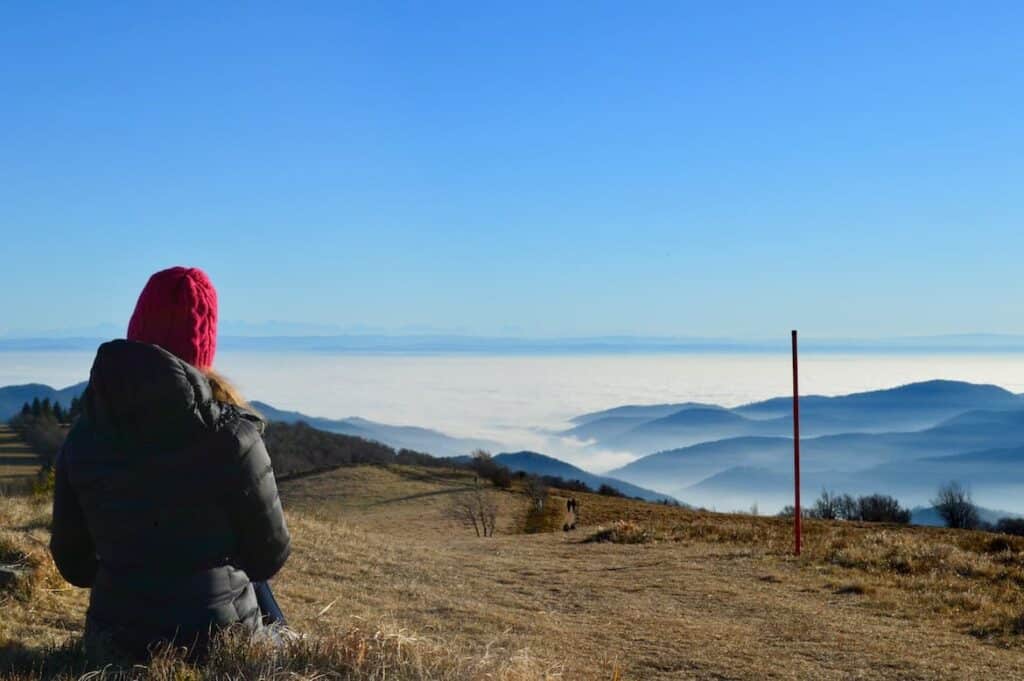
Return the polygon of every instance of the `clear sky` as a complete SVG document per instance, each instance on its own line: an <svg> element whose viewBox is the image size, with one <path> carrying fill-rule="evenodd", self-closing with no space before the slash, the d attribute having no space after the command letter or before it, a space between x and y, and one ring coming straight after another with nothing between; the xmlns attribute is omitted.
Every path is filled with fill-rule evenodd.
<svg viewBox="0 0 1024 681"><path fill-rule="evenodd" d="M222 319L254 323L275 320L388 331L428 330L539 336L608 334L764 337L796 327L816 337L1024 331L1024 4L1018 2L574 3L73 3L5 3L0 10L0 224L4 254L0 274L0 333L126 323L138 291L153 270L180 263L206 268L220 290Z"/></svg>

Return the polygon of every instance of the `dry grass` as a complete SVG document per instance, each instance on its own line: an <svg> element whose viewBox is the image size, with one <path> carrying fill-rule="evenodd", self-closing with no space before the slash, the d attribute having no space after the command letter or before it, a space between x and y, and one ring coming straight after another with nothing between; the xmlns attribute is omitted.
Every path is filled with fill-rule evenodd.
<svg viewBox="0 0 1024 681"><path fill-rule="evenodd" d="M0 424L0 490L7 490L18 491L28 488L41 468L41 460L6 424Z"/></svg>
<svg viewBox="0 0 1024 681"><path fill-rule="evenodd" d="M42 678L60 681L83 678L98 681L143 678L159 681L234 679L300 680L341 679L348 681L375 681L389 679L416 681L441 681L486 680L517 681L560 678L557 671L548 669L525 654L504 660L493 656L466 658L442 642L415 635L392 624L385 624L373 629L351 628L344 631L323 632L297 640L279 643L256 639L245 631L225 630L214 640L208 658L199 664L188 661L185 650L166 646L158 649L147 663L123 668L110 666L91 671L79 640L74 640L48 650L34 651L23 649L5 654L8 668L1 678L11 681L32 681Z"/></svg>
<svg viewBox="0 0 1024 681"><path fill-rule="evenodd" d="M600 528L595 532L587 537L584 541L589 543L594 542L609 542L623 544L641 544L653 541L653 535L649 530L630 520L617 520L608 528Z"/></svg>
<svg viewBox="0 0 1024 681"><path fill-rule="evenodd" d="M11 599L28 602L42 589L63 587L62 581L49 555L47 535L50 512L50 500L42 496L23 496L19 497L0 498L0 565L16 572L18 577L0 584L0 605Z"/></svg>
<svg viewBox="0 0 1024 681"><path fill-rule="evenodd" d="M764 560L792 561L857 586L840 592L871 594L878 605L913 617L936 616L962 630L1002 646L1024 649L1024 538L980 532L839 521L804 521L804 549L799 559L792 558L792 520L778 518L720 514L618 500L594 495L580 495L589 518L599 522L630 523L641 528L655 541L675 543L694 542L742 546Z"/></svg>
<svg viewBox="0 0 1024 681"><path fill-rule="evenodd" d="M371 531L389 532L397 528L405 535L436 538L449 536L453 532L462 534L467 531L445 516L454 495L474 489L474 474L465 470L425 468L395 465L347 467L319 475L295 479L281 485L282 498L286 508L313 519L328 521L345 520ZM527 502L524 496L514 491L496 491L498 510L498 533L509 534L521 531L527 510Z"/></svg>
<svg viewBox="0 0 1024 681"><path fill-rule="evenodd" d="M271 659L244 648L203 669L189 669L178 659L147 671L152 678L313 678L447 678L684 679L917 679L1024 678L1024 659L1016 630L1024 630L1018 576L1023 548L1019 540L975 533L809 521L803 558L790 557L790 525L778 519L712 514L579 493L581 531L522 534L527 499L514 491L500 494L503 522L496 537L483 540L443 519L445 501L471 482L463 473L405 468L355 467L281 485L295 541L293 557L273 586L294 627L313 634L307 649ZM0 651L38 662L74 657L60 646L80 635L84 591L40 586L28 600L9 599L0 622ZM2 500L0 506L18 509L15 533L45 538L45 511L29 502ZM639 544L584 542L600 526L625 528L650 540ZM380 664L354 674L347 659L365 646ZM564 508L564 499L552 493L550 508ZM390 656L400 650L412 656L405 662Z"/></svg>

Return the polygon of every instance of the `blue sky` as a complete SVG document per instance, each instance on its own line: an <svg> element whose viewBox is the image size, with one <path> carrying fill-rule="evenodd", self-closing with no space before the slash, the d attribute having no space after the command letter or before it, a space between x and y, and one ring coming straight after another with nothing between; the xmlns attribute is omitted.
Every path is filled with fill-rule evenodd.
<svg viewBox="0 0 1024 681"><path fill-rule="evenodd" d="M614 334L767 337L798 327L814 336L881 336L976 332L1024 333L1021 275L1024 258L1024 41L1021 3L577 3L238 3L182 3L143 7L125 3L10 3L0 9L0 129L0 224L6 253L0 275L2 333L124 324L149 273L178 263L207 269L220 290L222 319L254 323L277 320L351 329L543 336Z"/></svg>

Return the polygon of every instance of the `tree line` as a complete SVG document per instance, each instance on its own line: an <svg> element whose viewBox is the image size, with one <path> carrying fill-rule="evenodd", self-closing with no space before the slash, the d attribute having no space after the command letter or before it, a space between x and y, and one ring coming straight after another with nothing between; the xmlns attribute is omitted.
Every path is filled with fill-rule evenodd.
<svg viewBox="0 0 1024 681"><path fill-rule="evenodd" d="M59 424L70 425L82 412L82 400L78 397L73 397L68 408L64 408L59 401L51 401L48 397L40 400L37 396L30 402L25 402L15 419L52 419Z"/></svg>
<svg viewBox="0 0 1024 681"><path fill-rule="evenodd" d="M856 497L824 490L810 507L802 510L802 516L814 519L908 524L911 519L911 511L901 507L897 499L888 495L875 494ZM994 523L984 521L968 490L957 481L951 481L940 486L935 496L930 502L947 528L989 531L1024 536L1024 518L1003 517ZM794 510L792 506L786 506L778 515L792 517Z"/></svg>
<svg viewBox="0 0 1024 681"><path fill-rule="evenodd" d="M494 460L490 454L483 450L477 450L472 453L468 464L460 464L468 467L476 473L479 478L490 481L494 486L500 489L507 489L511 487L513 478L521 480L530 480L534 479L550 487L576 492L595 493L600 495L624 498L630 498L613 486L603 483L596 490L586 483L577 479L567 479L560 476L550 475L541 475L518 471L514 473L507 467ZM452 464L451 459L446 460Z"/></svg>
<svg viewBox="0 0 1024 681"><path fill-rule="evenodd" d="M52 464L64 440L67 428L82 412L82 403L79 397L73 397L67 409L58 401L52 401L48 398L40 399L36 398L29 402L24 403L19 413L9 420L9 424L29 446L34 451L44 459L44 468Z"/></svg>

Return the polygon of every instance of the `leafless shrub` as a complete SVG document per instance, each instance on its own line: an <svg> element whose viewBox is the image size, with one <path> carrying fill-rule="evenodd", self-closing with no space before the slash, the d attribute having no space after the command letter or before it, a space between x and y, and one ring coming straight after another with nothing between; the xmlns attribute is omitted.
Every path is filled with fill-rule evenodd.
<svg viewBox="0 0 1024 681"><path fill-rule="evenodd" d="M841 496L827 490L822 490L822 492L810 510L811 517L828 520L832 520L844 518L843 511L841 504Z"/></svg>
<svg viewBox="0 0 1024 681"><path fill-rule="evenodd" d="M847 494L842 495L824 490L806 514L810 518L826 520L846 520L870 522L890 522L906 524L910 521L910 511L899 506L898 500L893 497L879 494L867 495L855 498Z"/></svg>
<svg viewBox="0 0 1024 681"><path fill-rule="evenodd" d="M483 489L479 485L470 490L453 495L452 501L447 510L448 517L458 522L464 526L473 528L478 537L486 537L493 536L496 524L498 508L493 492Z"/></svg>

